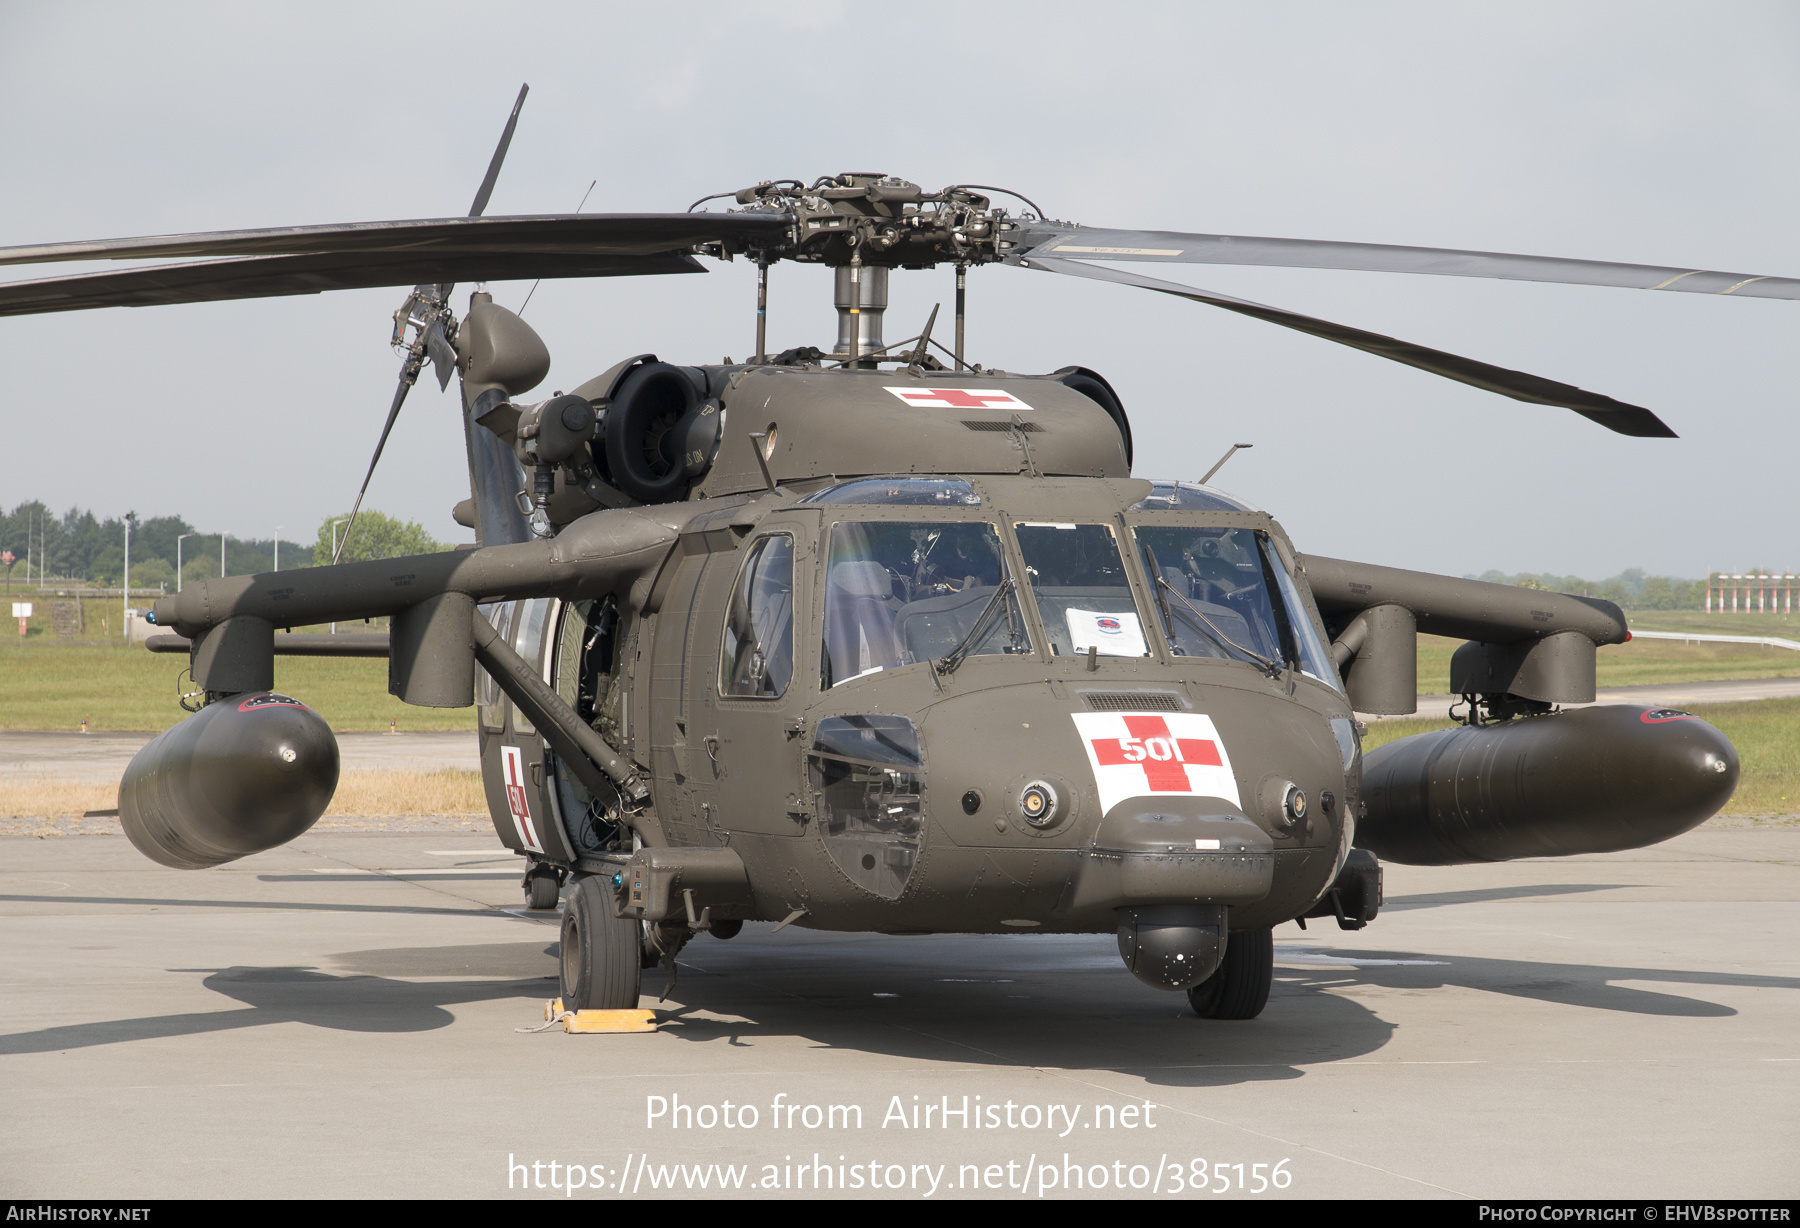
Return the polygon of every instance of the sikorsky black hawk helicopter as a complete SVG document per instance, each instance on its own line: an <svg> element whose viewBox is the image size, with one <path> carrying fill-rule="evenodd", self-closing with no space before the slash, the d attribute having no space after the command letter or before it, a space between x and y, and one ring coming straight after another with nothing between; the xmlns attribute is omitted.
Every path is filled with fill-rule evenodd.
<svg viewBox="0 0 1800 1228"><path fill-rule="evenodd" d="M1115 932L1130 971L1217 1019L1255 1017L1270 991L1273 925L1316 916L1360 929L1381 907L1380 859L1446 864L1636 848L1690 829L1723 806L1739 779L1736 751L1716 729L1684 712L1626 707L1557 710L1595 698L1595 647L1629 638L1614 604L1301 554L1272 516L1205 484L1136 479L1126 411L1104 377L1080 367L1024 376L964 361L965 272L989 263L1125 283L1250 315L1529 402L1566 407L1628 436L1674 435L1651 411L1551 381L1298 314L1089 262L1224 263L1429 273L1795 299L1797 279L1433 249L1091 228L1001 208L980 184L936 190L872 172L760 183L719 211L613 215L481 216L519 113L517 104L468 217L70 243L0 250L0 263L192 255L204 261L0 284L0 314L19 314L416 284L394 321L406 359L375 457L424 364L460 378L471 495L455 509L479 546L450 553L206 581L155 603L156 649L187 652L203 707L142 749L120 784L120 819L134 845L165 866L206 868L294 839L326 810L339 776L334 735L305 704L272 690L277 653L387 655L391 693L414 705L477 708L486 791L499 839L526 858L525 894L540 909L565 895L561 992L569 1008L635 1007L642 973L701 932L730 939L747 920L874 932ZM686 365L635 354L568 392L530 403L551 362L532 328L478 289L460 320L450 310L453 282L703 272L697 256L756 261L760 282L755 356L744 364ZM1362 752L1355 713L1414 712L1416 633L1466 638L1451 667L1468 723ZM835 348L765 352L767 269L783 259L832 266L840 326ZM882 340L890 271L955 266L954 339ZM282 628L386 616L388 636L275 635Z"/></svg>

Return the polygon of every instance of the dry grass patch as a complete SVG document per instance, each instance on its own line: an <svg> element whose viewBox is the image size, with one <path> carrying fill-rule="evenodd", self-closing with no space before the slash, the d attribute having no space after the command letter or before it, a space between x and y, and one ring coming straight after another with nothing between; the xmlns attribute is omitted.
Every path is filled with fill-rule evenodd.
<svg viewBox="0 0 1800 1228"><path fill-rule="evenodd" d="M480 771L441 769L429 772L368 770L345 772L340 779L338 789L326 813L328 817L447 816L487 816L487 807Z"/></svg>
<svg viewBox="0 0 1800 1228"><path fill-rule="evenodd" d="M0 779L0 819L79 817L87 811L116 808L117 804L117 785L91 784L44 776L10 776Z"/></svg>
<svg viewBox="0 0 1800 1228"><path fill-rule="evenodd" d="M443 769L434 771L350 771L343 774L327 815L340 817L487 816L487 807L479 771ZM86 811L113 809L118 805L117 785L81 783L49 776L25 776L0 779L0 819L64 819L82 816Z"/></svg>

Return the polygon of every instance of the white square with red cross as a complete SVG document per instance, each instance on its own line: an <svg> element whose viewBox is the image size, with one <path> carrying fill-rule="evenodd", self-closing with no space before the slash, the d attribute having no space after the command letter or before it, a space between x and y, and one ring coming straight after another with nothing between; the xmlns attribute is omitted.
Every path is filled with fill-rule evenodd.
<svg viewBox="0 0 1800 1228"><path fill-rule="evenodd" d="M1122 800L1135 797L1205 796L1222 798L1241 808L1237 784L1223 740L1207 715L1186 713L1072 713L1097 786L1103 815Z"/></svg>
<svg viewBox="0 0 1800 1228"><path fill-rule="evenodd" d="M935 388L887 386L888 391L907 404L920 407L967 409L989 409L1009 411L1033 411L1032 407L1011 393L983 388Z"/></svg>
<svg viewBox="0 0 1800 1228"><path fill-rule="evenodd" d="M528 802L521 748L505 745L501 750L504 785L511 817L523 848L532 852L543 853L544 849L536 831Z"/></svg>

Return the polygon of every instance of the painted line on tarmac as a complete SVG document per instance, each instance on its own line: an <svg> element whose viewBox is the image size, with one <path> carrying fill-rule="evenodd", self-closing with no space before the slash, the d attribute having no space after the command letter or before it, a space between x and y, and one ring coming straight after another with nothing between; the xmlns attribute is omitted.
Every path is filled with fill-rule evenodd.
<svg viewBox="0 0 1800 1228"><path fill-rule="evenodd" d="M496 869L475 867L463 868L452 868L438 867L393 869L387 868L370 869L353 867L331 868L315 868L310 872L320 875L366 875L400 877L460 877L477 876L514 877L519 872L513 868Z"/></svg>

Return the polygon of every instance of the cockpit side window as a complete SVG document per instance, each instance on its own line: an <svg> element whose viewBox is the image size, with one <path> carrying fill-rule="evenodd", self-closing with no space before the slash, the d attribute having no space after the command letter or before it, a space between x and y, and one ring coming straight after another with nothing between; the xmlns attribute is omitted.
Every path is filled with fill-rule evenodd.
<svg viewBox="0 0 1800 1228"><path fill-rule="evenodd" d="M1080 656L1092 651L1101 656L1146 656L1149 652L1139 611L1111 524L1036 523L1020 522L1014 528L1053 655Z"/></svg>
<svg viewBox="0 0 1800 1228"><path fill-rule="evenodd" d="M1266 565L1280 589L1289 632L1293 640L1298 663L1303 672L1340 690L1341 683L1328 651L1313 623L1295 582L1283 564L1270 539L1265 534L1261 542Z"/></svg>
<svg viewBox="0 0 1800 1228"><path fill-rule="evenodd" d="M760 698L777 698L784 694L793 676L793 539L785 534L761 538L751 548L738 577L727 610L721 654L719 687L721 695Z"/></svg>
<svg viewBox="0 0 1800 1228"><path fill-rule="evenodd" d="M997 529L986 522L839 522L831 531L825 589L821 681L826 689L868 673L946 657L1030 652L1029 639L1009 577Z"/></svg>

